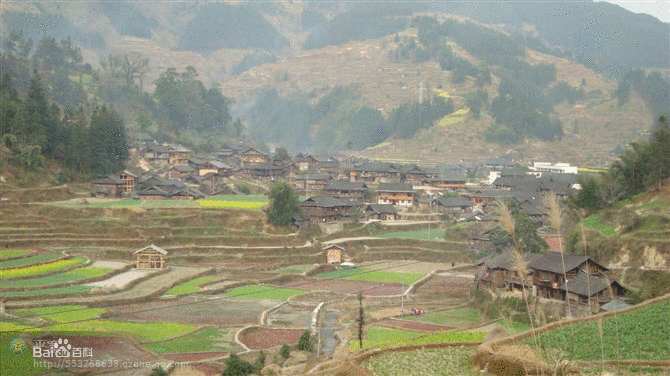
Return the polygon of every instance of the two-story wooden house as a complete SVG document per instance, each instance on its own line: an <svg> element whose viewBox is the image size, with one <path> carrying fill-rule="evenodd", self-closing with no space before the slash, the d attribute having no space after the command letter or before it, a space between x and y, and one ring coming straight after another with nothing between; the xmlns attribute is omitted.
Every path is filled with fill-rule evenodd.
<svg viewBox="0 0 670 376"><path fill-rule="evenodd" d="M576 278L580 272L584 272L592 276L602 276L608 269L604 266L589 257L555 252L548 252L542 257L528 264L528 266L532 271L533 283L537 288L537 293L540 297L556 299L565 299L565 290L559 289L567 280L571 280Z"/></svg>
<svg viewBox="0 0 670 376"><path fill-rule="evenodd" d="M413 206L415 192L410 184L402 183L380 183L377 189L377 204L390 204L399 207L409 207Z"/></svg>
<svg viewBox="0 0 670 376"><path fill-rule="evenodd" d="M333 180L328 182L324 189L324 193L328 196L356 203L363 203L365 200L365 196L368 189L367 185L362 182L351 182L344 180Z"/></svg>
<svg viewBox="0 0 670 376"><path fill-rule="evenodd" d="M351 203L327 196L313 196L300 203L300 207L302 214L302 216L308 219L313 223L329 223L341 221L349 219L353 205Z"/></svg>

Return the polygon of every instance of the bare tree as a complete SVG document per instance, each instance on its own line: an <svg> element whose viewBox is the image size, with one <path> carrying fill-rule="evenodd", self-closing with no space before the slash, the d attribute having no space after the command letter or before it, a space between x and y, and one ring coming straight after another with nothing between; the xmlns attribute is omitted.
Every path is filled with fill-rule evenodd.
<svg viewBox="0 0 670 376"><path fill-rule="evenodd" d="M150 71L148 64L150 60L140 53L132 51L134 52L115 54L110 54L106 66L111 73L112 77L122 79L127 90L129 90L136 86L141 90L143 85L143 77ZM139 80L139 84L135 83Z"/></svg>

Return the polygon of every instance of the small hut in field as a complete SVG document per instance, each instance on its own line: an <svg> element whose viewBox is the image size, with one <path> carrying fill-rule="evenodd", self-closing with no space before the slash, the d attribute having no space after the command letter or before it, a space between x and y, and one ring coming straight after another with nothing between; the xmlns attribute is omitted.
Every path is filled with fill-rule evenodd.
<svg viewBox="0 0 670 376"><path fill-rule="evenodd" d="M138 250L134 252L136 263L136 268L141 269L160 269L164 268L165 264L164 256L167 255L167 251L153 244Z"/></svg>

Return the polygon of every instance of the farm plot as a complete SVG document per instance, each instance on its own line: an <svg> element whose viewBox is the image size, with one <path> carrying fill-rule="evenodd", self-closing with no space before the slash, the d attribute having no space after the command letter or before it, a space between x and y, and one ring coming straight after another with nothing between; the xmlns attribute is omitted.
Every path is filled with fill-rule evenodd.
<svg viewBox="0 0 670 376"><path fill-rule="evenodd" d="M169 295L183 295L195 293L199 292L201 289L199 285L207 282L215 280L221 278L214 276L204 276L175 286L169 290L164 294Z"/></svg>
<svg viewBox="0 0 670 376"><path fill-rule="evenodd" d="M381 283L348 279L310 279L304 280L288 281L280 284L283 286L290 287L300 287L301 289L313 291L326 291L334 293L352 295L362 292L367 296L391 296L400 294L403 290L403 285L393 284L385 284Z"/></svg>
<svg viewBox="0 0 670 376"><path fill-rule="evenodd" d="M221 295L238 299L267 300L274 300L276 301L285 300L293 296L304 293L304 290L282 287L263 285L248 285L230 289Z"/></svg>
<svg viewBox="0 0 670 376"><path fill-rule="evenodd" d="M7 279L31 276L36 275L40 275L60 270L82 264L86 262L86 260L77 256L76 258L65 259L47 263L3 270L0 274L0 279Z"/></svg>
<svg viewBox="0 0 670 376"><path fill-rule="evenodd" d="M448 343L471 342L479 342L483 340L485 336L483 332L450 332L440 331L429 334L405 330L388 328L373 326L367 330L363 344L363 348L382 348L398 346L426 344L431 343ZM349 347L355 349L360 348L358 341L350 341Z"/></svg>
<svg viewBox="0 0 670 376"><path fill-rule="evenodd" d="M47 296L64 295L87 294L92 291L92 287L83 285L74 285L70 286L60 287L37 289L24 291L6 291L0 292L0 297L5 298L13 298L34 296Z"/></svg>
<svg viewBox="0 0 670 376"><path fill-rule="evenodd" d="M417 273L426 274L435 270L443 270L449 268L451 264L443 263L422 262L413 260L377 260L362 262L358 265L363 269L368 270L381 270L389 272L410 273Z"/></svg>
<svg viewBox="0 0 670 376"><path fill-rule="evenodd" d="M102 276L110 273L115 270L111 268L90 266L90 267L77 268L66 272L50 274L46 276L5 281L0 281L0 289L9 288L47 286L57 284L77 281Z"/></svg>
<svg viewBox="0 0 670 376"><path fill-rule="evenodd" d="M133 281L144 277L149 274L154 273L154 270L145 270L133 269L126 272L119 274L108 279L88 284L88 286L93 287L110 288L121 289L123 288Z"/></svg>
<svg viewBox="0 0 670 376"><path fill-rule="evenodd" d="M445 229L436 228L436 229L427 230L429 229L410 231L400 231L373 235L373 237L381 238L386 239L391 239L395 238L400 239L425 240L439 240L444 239L445 235Z"/></svg>
<svg viewBox="0 0 670 376"><path fill-rule="evenodd" d="M224 195L220 196L215 196L196 201L201 207L215 208L247 209L258 210L269 203L269 199L267 196L259 195Z"/></svg>
<svg viewBox="0 0 670 376"><path fill-rule="evenodd" d="M231 352L240 349L235 345L234 338L237 328L225 328L207 327L199 330L171 340L160 342L147 343L145 346L148 350L158 354L212 352L216 353L225 352Z"/></svg>
<svg viewBox="0 0 670 376"><path fill-rule="evenodd" d="M413 351L388 353L373 357L363 365L375 376L391 376L402 375L425 376L446 376L450 375L473 376L480 376L481 372L472 365L472 355L476 348L477 347L450 347L439 349L424 349Z"/></svg>
<svg viewBox="0 0 670 376"><path fill-rule="evenodd" d="M570 360L611 359L665 360L670 359L670 321L667 316L670 311L670 299L632 311L602 319L602 332L598 322L594 321L576 324L547 332L537 337L541 346L559 349L565 352ZM533 341L525 340L529 344Z"/></svg>
<svg viewBox="0 0 670 376"><path fill-rule="evenodd" d="M311 319L312 313L316 306L299 306L287 304L268 314L267 321L267 325L272 325L286 327L309 327L311 324Z"/></svg>
<svg viewBox="0 0 670 376"><path fill-rule="evenodd" d="M240 340L248 347L255 350L267 349L284 344L296 344L305 329L276 329L257 327L246 331Z"/></svg>
<svg viewBox="0 0 670 376"><path fill-rule="evenodd" d="M14 268L19 267L28 266L34 264L42 263L64 257L64 255L60 253L50 253L40 253L33 256L2 261L0 261L0 269Z"/></svg>
<svg viewBox="0 0 670 376"><path fill-rule="evenodd" d="M110 308L110 313L117 319L133 321L156 321L177 322L189 324L225 326L231 326L238 327L250 324L257 323L262 312L276 304L276 302L267 301L240 300L225 298L200 297L192 295L173 301L157 301L149 303L133 304ZM184 304L188 304L188 315L184 314Z"/></svg>
<svg viewBox="0 0 670 376"><path fill-rule="evenodd" d="M445 276L439 275L435 275L424 284L418 287L414 293L414 297L418 300L423 301L428 301L441 300L446 303L451 302L455 304L469 300L470 291L474 283L472 278Z"/></svg>
<svg viewBox="0 0 670 376"><path fill-rule="evenodd" d="M327 279L344 279L365 281L372 282L403 284L411 284L424 277L424 273L407 273L393 272L382 270L372 270L361 268L350 268L348 269L340 269L330 272L322 273L318 275L318 278Z"/></svg>
<svg viewBox="0 0 670 376"><path fill-rule="evenodd" d="M376 325L393 328L400 329L404 329L413 331L426 332L440 331L444 331L452 329L451 327L421 322L393 319L387 319L376 322Z"/></svg>
<svg viewBox="0 0 670 376"><path fill-rule="evenodd" d="M429 311L419 316L406 317L405 319L413 321L431 323L439 325L445 325L457 328L468 328L482 323L481 316L475 308L467 307L461 307L463 308L458 308L443 310L437 310L434 312Z"/></svg>
<svg viewBox="0 0 670 376"><path fill-rule="evenodd" d="M7 249L9 250L4 250L0 251L0 260L4 260L10 258L18 257L22 257L30 254L34 252L32 250L16 249Z"/></svg>

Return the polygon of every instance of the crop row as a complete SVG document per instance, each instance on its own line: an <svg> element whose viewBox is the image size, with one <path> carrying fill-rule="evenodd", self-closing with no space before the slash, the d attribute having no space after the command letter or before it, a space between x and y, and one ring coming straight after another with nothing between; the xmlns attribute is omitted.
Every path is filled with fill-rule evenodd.
<svg viewBox="0 0 670 376"><path fill-rule="evenodd" d="M567 353L569 358L577 360L613 359L665 360L670 359L670 301L666 301L650 305L634 311L608 317L602 320L602 325L593 321L564 327L545 333L538 337L539 345L560 349ZM526 344L533 345L534 341L526 339Z"/></svg>
<svg viewBox="0 0 670 376"><path fill-rule="evenodd" d="M82 264L86 261L82 258L72 258L68 259L65 259L43 264L3 270L0 274L0 279L7 279L23 277L34 275L39 275L60 270Z"/></svg>
<svg viewBox="0 0 670 376"><path fill-rule="evenodd" d="M41 253L30 257L18 258L4 261L0 262L0 269L20 267L35 264L46 262L52 260L63 257L63 254L59 253Z"/></svg>
<svg viewBox="0 0 670 376"><path fill-rule="evenodd" d="M259 300L284 300L296 295L304 294L303 290L288 288L270 286L254 285L247 285L228 290L223 295L233 298Z"/></svg>
<svg viewBox="0 0 670 376"><path fill-rule="evenodd" d="M421 279L425 275L421 273L407 273L372 270L367 270L362 268L353 268L349 269L340 269L335 271L318 274L318 278L329 279L343 278L347 279L372 282L405 284L411 284Z"/></svg>
<svg viewBox="0 0 670 376"><path fill-rule="evenodd" d="M395 352L383 354L372 358L365 364L366 368L371 371L374 376L392 376L401 375L424 376L445 376L450 375L473 376L478 376L482 373L473 366L471 359L474 347L448 347L440 349L426 349L404 352Z"/></svg>
<svg viewBox="0 0 670 376"><path fill-rule="evenodd" d="M363 344L363 348L381 348L410 345L415 345L433 343L479 342L483 340L485 335L481 332L437 332L430 334L421 333L405 330L380 327L370 327L365 333L365 337ZM360 348L358 341L350 341L349 347L355 349Z"/></svg>
<svg viewBox="0 0 670 376"><path fill-rule="evenodd" d="M19 249L7 249L9 250L4 250L0 251L0 260L18 257L24 256L29 254L33 252L31 250Z"/></svg>

